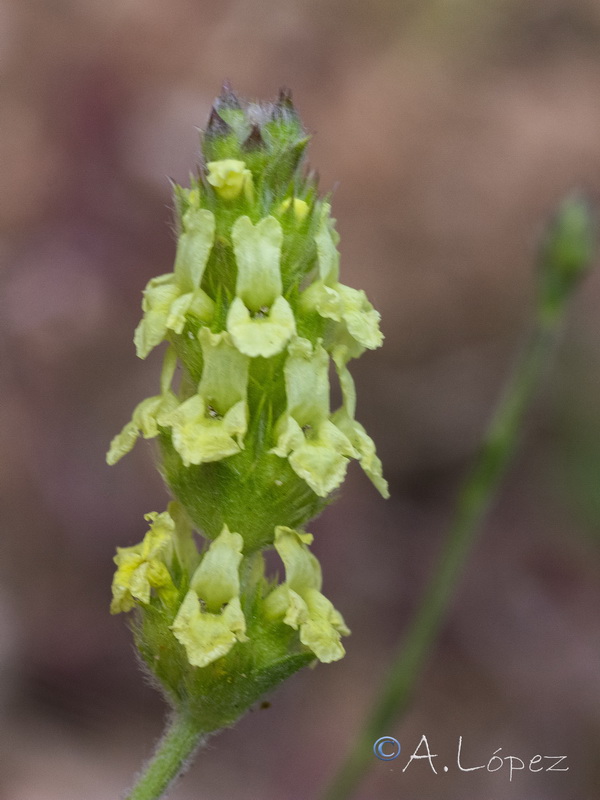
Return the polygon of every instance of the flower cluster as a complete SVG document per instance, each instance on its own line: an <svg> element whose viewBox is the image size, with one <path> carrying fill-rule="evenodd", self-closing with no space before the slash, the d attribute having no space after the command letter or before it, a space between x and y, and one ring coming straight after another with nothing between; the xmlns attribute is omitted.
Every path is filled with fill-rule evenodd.
<svg viewBox="0 0 600 800"><path fill-rule="evenodd" d="M159 394L141 401L126 426L113 440L106 460L112 465L131 449L139 436L159 439L163 474L176 500L165 513L147 515L151 527L141 544L117 550L112 612L141 610L135 636L144 659L171 694L180 700L215 680L212 667L243 666L262 690L312 658L327 662L343 657L341 637L349 632L341 616L321 592L321 568L309 548L313 537L302 529L343 482L350 459L356 459L384 498L388 491L373 441L355 418L356 393L347 362L382 344L378 315L363 292L340 283L338 241L328 199L319 199L315 174L304 171L303 158L308 138L286 92L273 104L242 103L227 87L215 103L202 144L203 162L189 189L175 185L177 247L173 272L151 279L143 293L143 317L133 336L138 356L145 359L155 347L166 341ZM266 577L262 551L274 547L285 566L285 581L279 584ZM332 411L330 401L330 362L341 387L342 407ZM196 546L194 527L207 538L203 553Z"/></svg>

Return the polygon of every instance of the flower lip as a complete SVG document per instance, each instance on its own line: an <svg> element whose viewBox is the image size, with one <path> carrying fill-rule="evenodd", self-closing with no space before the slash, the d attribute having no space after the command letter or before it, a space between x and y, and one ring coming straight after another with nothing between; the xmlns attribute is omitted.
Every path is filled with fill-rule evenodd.
<svg viewBox="0 0 600 800"><path fill-rule="evenodd" d="M227 327L237 348L250 357L261 356L267 358L280 353L295 333L295 316L289 303L282 295L283 288L280 265L283 236L283 230L279 221L272 216L264 217L255 226L248 216L240 216L232 227L232 238L237 268L236 296L230 306L227 318Z"/></svg>
<svg viewBox="0 0 600 800"><path fill-rule="evenodd" d="M240 603L240 584L239 569L242 558L243 538L239 533L230 532L226 524L217 538L212 542L191 578L190 587L171 627L176 638L185 648L191 665L203 667L227 654L237 641L246 641L246 621Z"/></svg>
<svg viewBox="0 0 600 800"><path fill-rule="evenodd" d="M319 562L308 548L313 538L311 534L301 533L283 526L278 526L275 530L275 548L283 561L286 572L286 580L272 591L266 599L266 613L274 618L283 617L283 622L299 632L300 641L314 652L318 659L325 663L341 659L345 652L340 640L344 636L350 633L341 615L321 592L322 576Z"/></svg>

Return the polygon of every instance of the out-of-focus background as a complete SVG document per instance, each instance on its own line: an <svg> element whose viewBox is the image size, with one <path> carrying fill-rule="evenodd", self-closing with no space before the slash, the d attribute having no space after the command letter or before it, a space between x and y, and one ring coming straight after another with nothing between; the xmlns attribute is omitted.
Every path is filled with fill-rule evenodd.
<svg viewBox="0 0 600 800"><path fill-rule="evenodd" d="M453 498L531 318L534 252L544 220L565 192L582 185L594 195L600 187L600 5L594 0L262 0L255 2L216 0L5 0L0 7L0 284L0 487L2 515L0 582L0 796L4 800L111 800L122 793L161 729L164 706L158 694L140 678L124 618L108 616L113 548L140 540L146 511L163 508L166 497L146 443L112 469L103 462L108 443L141 398L156 392L157 360L137 361L131 341L143 286L151 276L170 270L174 251L168 177L184 182L197 157L198 132L225 77L242 95L267 99L289 85L307 127L315 133L309 156L326 190L334 186L344 282L365 289L383 317L386 346L355 363L360 418L377 442L393 494L384 503L358 469L352 471L342 498L312 526L325 575L325 589L353 629L344 661L298 674L274 696L269 710L257 710L213 741L172 796L176 800L309 800L333 773L369 705L394 648L414 611L451 513ZM554 367L529 419L523 448L477 545L411 711L389 734L403 742L399 761L377 762L356 798L593 800L600 786L600 273L587 280L575 300ZM568 772L474 772L460 773L455 766L458 737L463 736L463 766L487 764L492 754L567 756ZM401 770L423 733L438 756L438 775L423 761Z"/></svg>

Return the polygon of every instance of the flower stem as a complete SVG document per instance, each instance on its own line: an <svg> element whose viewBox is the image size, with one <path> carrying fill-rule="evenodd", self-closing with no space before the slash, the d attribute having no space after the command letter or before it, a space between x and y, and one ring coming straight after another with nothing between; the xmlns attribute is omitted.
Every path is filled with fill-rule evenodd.
<svg viewBox="0 0 600 800"><path fill-rule="evenodd" d="M195 752L206 739L201 737L203 732L191 715L182 713L174 715L170 723L158 745L154 755L148 763L137 783L126 797L126 800L157 800L165 795L167 790L189 765Z"/></svg>
<svg viewBox="0 0 600 800"><path fill-rule="evenodd" d="M563 305L558 313L548 314L540 304L533 331L509 380L503 396L494 414L480 450L460 492L452 523L424 597L393 662L373 709L346 760L323 796L324 800L344 800L352 795L373 760L372 748L375 741L388 732L389 726L405 712L411 700L414 689L443 620L450 600L482 519L494 497L516 446L522 421L549 358L564 311Z"/></svg>

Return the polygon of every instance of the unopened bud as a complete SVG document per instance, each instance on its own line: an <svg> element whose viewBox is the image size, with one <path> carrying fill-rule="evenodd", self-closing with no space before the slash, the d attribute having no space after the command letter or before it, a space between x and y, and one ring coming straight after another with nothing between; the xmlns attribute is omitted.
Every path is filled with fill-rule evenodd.
<svg viewBox="0 0 600 800"><path fill-rule="evenodd" d="M549 225L540 253L540 270L541 286L540 301L545 312L552 315L562 307L580 280L590 268L594 257L596 246L595 216L594 210L584 197L578 194L573 194L562 201L553 219Z"/></svg>

